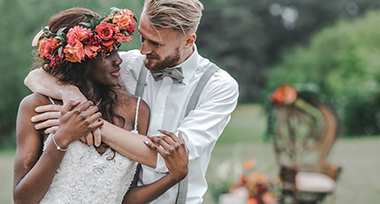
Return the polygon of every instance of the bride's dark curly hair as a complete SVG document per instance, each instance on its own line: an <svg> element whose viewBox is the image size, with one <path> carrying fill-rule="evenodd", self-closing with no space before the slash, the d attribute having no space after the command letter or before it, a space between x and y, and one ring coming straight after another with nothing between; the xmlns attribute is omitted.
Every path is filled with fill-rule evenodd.
<svg viewBox="0 0 380 204"><path fill-rule="evenodd" d="M102 114L102 118L112 123L114 123L115 118L119 119L124 125L125 119L115 113L114 109L117 98L117 94L113 88L95 83L91 75L91 66L92 60L87 58L83 62L72 63L71 67L67 64L56 68L49 67L50 60L41 58L36 52L34 67L37 68L41 67L57 79L63 84L69 84L77 86L87 99L92 101L95 103L102 100L98 106L99 110ZM87 14L91 14L95 16L95 19L100 18L100 15L88 9L82 8L72 8L61 12L52 17L51 18L48 25L49 29L52 33L57 33L60 28L67 27L63 32L67 34L70 28L79 25L85 27L81 22L90 23L90 19L83 15L83 13ZM99 54L98 57L102 57Z"/></svg>

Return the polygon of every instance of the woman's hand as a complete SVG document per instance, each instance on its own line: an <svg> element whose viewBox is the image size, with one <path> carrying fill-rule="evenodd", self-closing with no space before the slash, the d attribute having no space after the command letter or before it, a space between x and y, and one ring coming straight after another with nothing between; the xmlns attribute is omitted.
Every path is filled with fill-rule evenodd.
<svg viewBox="0 0 380 204"><path fill-rule="evenodd" d="M48 104L50 105L40 106L35 109L35 111L40 114L33 116L31 120L33 122L39 123L35 126L36 131L37 130L45 129L44 132L45 134L56 133L57 129L58 131L59 120L63 107L62 105L58 105ZM95 130L88 134L84 137L80 138L80 140L90 146L94 145L98 147L101 143L101 132L99 128L95 129Z"/></svg>
<svg viewBox="0 0 380 204"><path fill-rule="evenodd" d="M67 147L70 143L83 137L87 135L92 131L102 126L104 122L99 118L101 118L101 114L96 106L94 106L93 102L89 101L80 104L80 101L70 101L62 110L60 114L59 127L56 133L56 138L60 136L62 143L63 147Z"/></svg>
<svg viewBox="0 0 380 204"><path fill-rule="evenodd" d="M174 133L170 132L161 130L159 131L166 136L158 136L150 137L151 142L145 141L145 144L150 148L155 150L162 156L169 171L169 175L170 175L178 182L185 178L188 172L188 150L185 143L180 131L177 137Z"/></svg>

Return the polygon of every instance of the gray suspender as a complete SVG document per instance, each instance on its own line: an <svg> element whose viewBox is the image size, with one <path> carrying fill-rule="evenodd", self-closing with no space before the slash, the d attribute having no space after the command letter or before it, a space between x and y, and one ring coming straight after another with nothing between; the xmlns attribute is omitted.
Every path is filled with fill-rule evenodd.
<svg viewBox="0 0 380 204"><path fill-rule="evenodd" d="M143 94L146 82L146 76L148 72L148 70L143 66L145 65L142 65L139 75L135 91L135 96L140 97L142 97L142 93Z"/></svg>
<svg viewBox="0 0 380 204"><path fill-rule="evenodd" d="M199 81L191 96L189 101L187 107L185 114L185 117L188 117L187 116L191 110L194 110L199 100L200 95L202 92L205 86L214 73L218 71L219 69L216 65L212 64L210 64L208 68L202 76Z"/></svg>
<svg viewBox="0 0 380 204"><path fill-rule="evenodd" d="M219 69L216 65L212 64L210 64L210 65L206 71L202 76L199 81L192 94L188 103L185 113L185 117L188 117L187 116L191 110L194 110L199 100L200 95L202 92L205 86L214 73L218 71ZM178 192L176 200L176 204L185 204L186 202L187 193L188 189L188 176L186 176L183 180L178 183ZM136 88L135 95L139 97L141 97L143 93L144 90L147 71L147 69L143 66L140 72Z"/></svg>

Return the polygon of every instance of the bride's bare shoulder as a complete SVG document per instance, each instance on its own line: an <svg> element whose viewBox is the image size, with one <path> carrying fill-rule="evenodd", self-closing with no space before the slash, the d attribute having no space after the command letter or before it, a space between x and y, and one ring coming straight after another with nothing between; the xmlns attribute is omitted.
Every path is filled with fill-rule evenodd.
<svg viewBox="0 0 380 204"><path fill-rule="evenodd" d="M50 103L49 99L45 96L41 94L37 93L33 93L29 95L28 95L22 99L22 100L20 103L20 108L35 108L42 105L46 105Z"/></svg>

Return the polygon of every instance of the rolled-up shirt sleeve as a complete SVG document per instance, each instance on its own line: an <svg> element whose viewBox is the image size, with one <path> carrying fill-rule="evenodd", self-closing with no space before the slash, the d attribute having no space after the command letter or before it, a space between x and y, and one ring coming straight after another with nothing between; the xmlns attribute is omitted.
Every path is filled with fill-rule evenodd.
<svg viewBox="0 0 380 204"><path fill-rule="evenodd" d="M228 73L222 70L218 70L210 79L204 88L201 94L197 105L180 124L175 133L181 132L184 139L189 150L189 166L197 159L202 158L201 164L202 171L206 172L211 155L211 153L217 141L230 119L231 114L237 104L239 94L238 91L238 84ZM158 173L163 173L168 171L165 165L164 159L159 155L157 158L157 165L155 171Z"/></svg>

